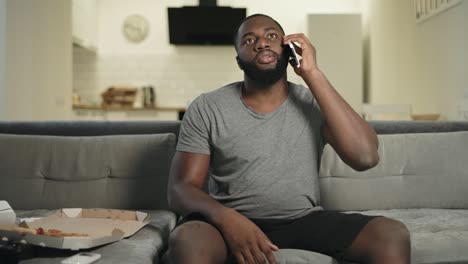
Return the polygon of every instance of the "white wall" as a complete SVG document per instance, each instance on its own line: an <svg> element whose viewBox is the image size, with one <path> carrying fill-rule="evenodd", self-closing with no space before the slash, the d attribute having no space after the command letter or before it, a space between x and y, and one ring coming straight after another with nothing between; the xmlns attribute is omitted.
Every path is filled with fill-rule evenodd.
<svg viewBox="0 0 468 264"><path fill-rule="evenodd" d="M201 93L215 89L225 84L242 79L243 73L239 70L235 60L235 49L230 46L178 46L170 45L168 40L167 7L179 7L185 5L198 5L198 1L165 0L161 1L145 0L134 0L130 6L126 0L98 0L98 7L98 56L76 48L74 55L74 88L88 101L98 100L101 92L111 85L132 85L151 84L156 88L157 98L157 104L161 106L185 106L187 102L191 100ZM311 0L269 1L264 0L248 1L226 1L218 0L218 6L247 7L247 15L258 13L269 14L280 22L287 33L307 32L307 13L360 13L360 0L338 0L331 1ZM122 34L121 27L125 17L132 14L140 14L147 18L150 24L150 34L144 42L139 44L133 44L126 41ZM296 82L303 82L290 70L289 79Z"/></svg>
<svg viewBox="0 0 468 264"><path fill-rule="evenodd" d="M6 76L6 0L0 0L0 120L3 120L5 117L5 98Z"/></svg>
<svg viewBox="0 0 468 264"><path fill-rule="evenodd" d="M414 113L428 113L439 112L447 119L459 119L457 108L462 96L468 93L468 77L466 73L468 58L468 31L464 28L468 23L468 5L467 1L421 24L415 24L412 1L402 0L387 1L383 0L338 0L332 1L310 0L272 1L261 0L253 1L218 0L218 4L248 8L248 14L265 13L272 15L282 24L287 32L306 32L306 13L356 13L363 12L365 45L368 49L365 55L365 84L369 101L376 103L412 103ZM126 0L97 0L99 4L99 46L101 53L95 55L75 49L73 86L96 100L100 92L112 84L152 84L157 88L159 105L183 106L199 93L214 89L226 83L242 79L242 73L234 62L235 51L230 47L187 47L168 45L166 8L170 6L197 5L199 1L165 0L135 0L130 6ZM65 119L70 116L71 80L70 15L69 0L22 0L0 0L0 119ZM138 12L147 17L152 25L149 37L143 44L131 44L126 42L121 33L121 25L125 16ZM289 79L300 82L291 71Z"/></svg>
<svg viewBox="0 0 468 264"><path fill-rule="evenodd" d="M180 7L186 5L198 5L198 1L166 0L157 1L149 0L134 0L130 6L126 0L98 0L99 49L104 53L129 53L136 52L169 53L180 47L169 45L168 36L167 7ZM270 15L281 23L286 32L307 32L307 22L306 15L310 13L360 13L360 0L330 0L326 1L318 0L301 0L279 1L262 0L250 1L218 0L218 5L243 8L247 8L247 15L258 13L264 13ZM125 17L135 13L140 14L146 17L149 21L151 25L151 32L149 37L144 43L136 45L128 42L123 39L121 31L121 26Z"/></svg>
<svg viewBox="0 0 468 264"><path fill-rule="evenodd" d="M7 50L6 57L6 79L4 119L13 120L30 120L67 119L71 117L72 56L71 43L71 0L24 0L20 1L14 0L6 0L6 46Z"/></svg>
<svg viewBox="0 0 468 264"><path fill-rule="evenodd" d="M468 59L468 32L465 27L468 23L468 1L464 1L460 4L420 24L416 23L414 15L413 2L408 0L379 1L367 0L365 10L368 23L368 58L367 87L369 91L369 100L373 103L398 103L411 104L415 113L441 113L443 119L455 120L460 118L457 108L465 92L468 88L468 76L466 72Z"/></svg>
<svg viewBox="0 0 468 264"><path fill-rule="evenodd" d="M317 58L317 62L320 68L326 75L328 79L344 99L357 111L361 111L363 99L363 80L362 23L362 19L360 14L316 14L308 16L308 36L314 39L314 46L319 52Z"/></svg>

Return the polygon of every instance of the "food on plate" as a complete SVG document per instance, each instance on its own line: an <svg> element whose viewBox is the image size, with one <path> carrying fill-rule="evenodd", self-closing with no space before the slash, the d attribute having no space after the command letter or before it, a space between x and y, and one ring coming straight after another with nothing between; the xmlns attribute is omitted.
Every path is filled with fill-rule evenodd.
<svg viewBox="0 0 468 264"><path fill-rule="evenodd" d="M44 231L44 235L56 237L86 237L90 236L88 234L80 233L69 233L63 232L59 230L55 229L50 229L46 231Z"/></svg>
<svg viewBox="0 0 468 264"><path fill-rule="evenodd" d="M45 229L41 227L34 229L26 227L22 227L18 226L13 228L13 231L15 231L22 235L30 234L37 235L42 235L56 237L86 237L90 236L88 234L80 233L70 233L64 232L60 230L55 229L51 229L45 230Z"/></svg>
<svg viewBox="0 0 468 264"><path fill-rule="evenodd" d="M40 235L44 235L44 233L45 233L43 228L41 227L40 227L36 229L36 234Z"/></svg>
<svg viewBox="0 0 468 264"><path fill-rule="evenodd" d="M31 234L37 234L36 230L30 228L18 226L14 226L12 230L22 235Z"/></svg>

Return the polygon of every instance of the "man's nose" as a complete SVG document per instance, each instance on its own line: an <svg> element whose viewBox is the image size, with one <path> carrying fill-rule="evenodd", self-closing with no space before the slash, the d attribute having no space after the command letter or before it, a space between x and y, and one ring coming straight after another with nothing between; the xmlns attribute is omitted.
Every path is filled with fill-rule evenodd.
<svg viewBox="0 0 468 264"><path fill-rule="evenodd" d="M256 50L259 51L267 48L268 50L270 47L270 45L268 40L264 38L259 38L257 41L256 46Z"/></svg>

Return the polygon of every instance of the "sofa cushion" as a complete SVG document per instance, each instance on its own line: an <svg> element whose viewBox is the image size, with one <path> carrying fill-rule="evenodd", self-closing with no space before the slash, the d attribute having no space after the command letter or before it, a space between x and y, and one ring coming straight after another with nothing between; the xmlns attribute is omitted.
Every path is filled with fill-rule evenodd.
<svg viewBox="0 0 468 264"><path fill-rule="evenodd" d="M342 162L334 150L327 144L323 153L320 173L321 203L326 209L337 210L361 210L411 208L468 208L468 197L466 193L468 189L468 172L466 164L468 153L466 145L468 141L468 132L408 134L378 135L380 163L375 167L365 172L357 172Z"/></svg>
<svg viewBox="0 0 468 264"><path fill-rule="evenodd" d="M396 209L392 210L372 210L358 212L369 215L378 215L387 217L398 220L404 223L410 231L412 251L412 263L468 263L468 210L444 209ZM302 250L286 249L282 249L274 253L279 264L294 263L294 264L309 263L327 263L334 264L339 262L329 257L318 253Z"/></svg>
<svg viewBox="0 0 468 264"><path fill-rule="evenodd" d="M365 211L360 213L371 215L380 215L399 220L405 224L410 231L412 248L412 263L468 263L468 210L440 209L397 209L393 210L379 210Z"/></svg>
<svg viewBox="0 0 468 264"><path fill-rule="evenodd" d="M116 242L88 250L89 251L99 253L103 256L98 262L104 264L126 263L139 264L147 264L158 263L161 256L167 246L167 241L170 231L175 227L176 221L176 215L170 211L160 210L155 210L151 211L143 211L150 215L151 219L149 224L130 237ZM39 264L58 263L63 259L76 253L75 251L52 249L43 249L35 247L32 253L30 253L31 257L19 256L26 259L18 262L22 264ZM46 210L35 210L33 211L17 211L18 217L22 218L33 217L46 216L54 213L54 211Z"/></svg>
<svg viewBox="0 0 468 264"><path fill-rule="evenodd" d="M4 154L0 158L0 199L9 201L13 209L34 209L39 208L54 209L68 207L97 207L121 209L167 209L166 188L171 161L175 151L176 137L173 133L168 134L126 135L83 137L44 136L0 134L0 148Z"/></svg>

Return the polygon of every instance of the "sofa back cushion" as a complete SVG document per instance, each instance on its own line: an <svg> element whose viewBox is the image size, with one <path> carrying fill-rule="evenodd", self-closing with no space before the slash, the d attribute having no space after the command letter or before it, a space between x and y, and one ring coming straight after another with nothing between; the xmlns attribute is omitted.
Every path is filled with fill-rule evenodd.
<svg viewBox="0 0 468 264"><path fill-rule="evenodd" d="M400 134L378 135L380 163L375 167L365 172L356 172L341 161L337 154L329 145L325 147L322 158L320 174L321 203L324 208L335 210L363 210L401 208L468 208L468 131L460 132L408 134Z"/></svg>
<svg viewBox="0 0 468 264"><path fill-rule="evenodd" d="M0 134L0 200L7 200L11 205L13 209L53 209L67 207L95 207L125 209L167 209L166 188L170 165L175 151L176 137L172 132L167 134L127 135L119 135L84 137L22 135Z"/></svg>

